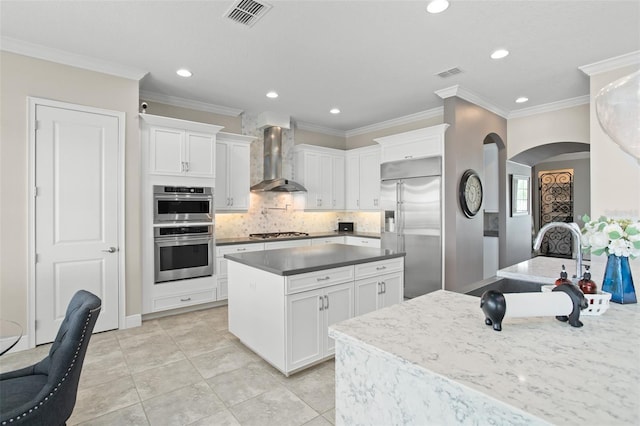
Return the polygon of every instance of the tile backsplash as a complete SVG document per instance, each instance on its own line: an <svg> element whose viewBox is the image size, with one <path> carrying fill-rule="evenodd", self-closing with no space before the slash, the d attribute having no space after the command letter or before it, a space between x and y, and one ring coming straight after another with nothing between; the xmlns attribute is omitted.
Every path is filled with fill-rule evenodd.
<svg viewBox="0 0 640 426"><path fill-rule="evenodd" d="M216 238L224 238L245 237L252 233L288 231L306 232L311 233L337 230L337 221L354 221L356 231L377 233L380 229L380 212L307 212L296 209L296 197L303 197L303 194L276 193L251 193L250 208L246 213L222 213L216 214Z"/></svg>

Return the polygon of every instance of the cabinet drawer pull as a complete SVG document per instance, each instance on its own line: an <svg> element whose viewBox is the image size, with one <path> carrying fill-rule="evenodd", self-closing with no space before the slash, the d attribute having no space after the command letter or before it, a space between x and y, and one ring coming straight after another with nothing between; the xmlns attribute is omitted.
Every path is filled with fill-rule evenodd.
<svg viewBox="0 0 640 426"><path fill-rule="evenodd" d="M239 248L235 250L239 252L240 251L246 251L246 248Z"/></svg>
<svg viewBox="0 0 640 426"><path fill-rule="evenodd" d="M386 266L379 266L381 267L376 267L376 270L385 270L386 268Z"/></svg>
<svg viewBox="0 0 640 426"><path fill-rule="evenodd" d="M323 298L323 296L319 296L319 300L320 304L319 309L321 311L323 311L324 307Z"/></svg>
<svg viewBox="0 0 640 426"><path fill-rule="evenodd" d="M403 158L408 159L410 159L414 157L412 155L408 155Z"/></svg>
<svg viewBox="0 0 640 426"><path fill-rule="evenodd" d="M330 276L327 276L323 278L317 278L318 283L319 282L324 281L326 281L330 279Z"/></svg>
<svg viewBox="0 0 640 426"><path fill-rule="evenodd" d="M181 298L180 301L183 302L191 301L191 297L186 297L188 298Z"/></svg>

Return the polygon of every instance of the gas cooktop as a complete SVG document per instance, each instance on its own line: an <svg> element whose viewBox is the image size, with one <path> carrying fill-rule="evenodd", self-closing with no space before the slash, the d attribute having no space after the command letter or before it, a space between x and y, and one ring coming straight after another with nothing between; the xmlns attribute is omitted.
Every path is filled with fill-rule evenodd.
<svg viewBox="0 0 640 426"><path fill-rule="evenodd" d="M309 235L308 233L300 232L274 232L270 233L260 233L250 234L248 238L261 239L274 239L281 238L300 237L304 237Z"/></svg>

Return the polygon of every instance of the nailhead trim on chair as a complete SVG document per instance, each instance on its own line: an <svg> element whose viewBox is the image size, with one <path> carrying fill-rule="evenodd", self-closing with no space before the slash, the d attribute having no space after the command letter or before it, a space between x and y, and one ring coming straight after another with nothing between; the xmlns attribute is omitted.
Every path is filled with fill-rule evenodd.
<svg viewBox="0 0 640 426"><path fill-rule="evenodd" d="M50 394L44 398L44 401L39 401L39 406L43 405L45 401L48 401L49 397L54 395L61 386L62 382L64 382L69 373L74 365L84 339L89 321L90 321L92 313L96 310L99 310L102 306L90 311L88 316L77 348L72 361L65 375ZM13 422L15 420L26 417L26 415L39 408L38 405L36 405L28 411L8 420L2 422L2 425L6 425Z"/></svg>

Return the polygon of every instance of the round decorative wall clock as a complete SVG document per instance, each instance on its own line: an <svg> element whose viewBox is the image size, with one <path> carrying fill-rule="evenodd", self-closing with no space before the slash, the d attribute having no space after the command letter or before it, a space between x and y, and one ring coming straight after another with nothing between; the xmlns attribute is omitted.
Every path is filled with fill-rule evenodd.
<svg viewBox="0 0 640 426"><path fill-rule="evenodd" d="M479 211L482 204L483 194L482 184L479 175L473 170L469 169L464 172L460 181L459 190L459 198L461 207L465 215L470 218L475 216Z"/></svg>

